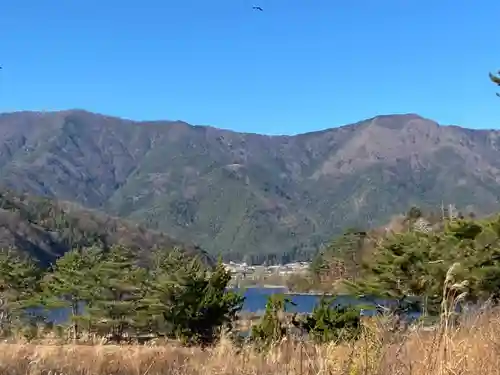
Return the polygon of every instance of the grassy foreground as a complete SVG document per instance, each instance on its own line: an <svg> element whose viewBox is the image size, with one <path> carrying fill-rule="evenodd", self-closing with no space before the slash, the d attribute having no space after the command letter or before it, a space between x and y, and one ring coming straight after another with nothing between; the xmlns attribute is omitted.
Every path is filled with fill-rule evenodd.
<svg viewBox="0 0 500 375"><path fill-rule="evenodd" d="M440 374L485 375L500 374L500 310L488 310L464 321L457 327L450 327L449 322L443 322L432 331L423 328L415 329L405 333L392 333L381 320L368 323L360 340L350 344L334 345L316 345L286 340L265 352L256 351L250 347L237 348L224 338L216 347L204 350L199 348L184 348L173 343L159 344L148 346L131 345L125 346L95 344L79 345L47 340L29 343L0 343L0 375L39 375L43 374L60 375L112 375L201 374L205 375L218 374L267 374L280 375L311 374L380 375L412 374L421 375Z"/></svg>

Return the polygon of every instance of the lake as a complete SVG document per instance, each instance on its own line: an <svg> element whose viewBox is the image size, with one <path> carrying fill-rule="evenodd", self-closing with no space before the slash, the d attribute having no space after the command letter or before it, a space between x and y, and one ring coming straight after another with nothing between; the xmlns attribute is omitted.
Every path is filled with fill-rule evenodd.
<svg viewBox="0 0 500 375"><path fill-rule="evenodd" d="M286 293L286 288L249 288L244 291L245 301L243 307L243 312L259 313L264 311L267 300L270 295L280 293ZM374 310L368 309L363 310L365 315L371 315L375 313L376 304L387 306L396 302L376 298L362 297L356 298L352 296L344 295L336 297L333 303L334 306L362 305L365 307L373 307ZM291 312L304 313L311 313L321 299L321 295L305 294L295 294L291 293L286 295L295 305L290 306L287 310Z"/></svg>
<svg viewBox="0 0 500 375"><path fill-rule="evenodd" d="M264 313L265 307L268 297L273 294L282 293L286 292L286 288L248 288L242 292L245 298L242 311L252 313ZM293 294L286 295L296 305L288 307L288 311L300 313L310 313L321 299L321 295ZM334 306L361 305L370 305L374 306L374 302L381 305L387 305L388 301L364 298L356 298L344 295L336 298L334 302ZM49 313L48 319L55 323L61 323L67 321L69 317L69 309L56 309ZM373 310L364 310L364 315L371 315L376 312Z"/></svg>

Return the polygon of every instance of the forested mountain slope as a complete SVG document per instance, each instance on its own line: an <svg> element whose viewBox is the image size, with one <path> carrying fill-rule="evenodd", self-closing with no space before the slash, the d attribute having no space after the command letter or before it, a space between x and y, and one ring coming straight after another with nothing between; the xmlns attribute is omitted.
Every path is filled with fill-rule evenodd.
<svg viewBox="0 0 500 375"><path fill-rule="evenodd" d="M138 257L147 260L150 251L156 247L163 250L170 251L175 247L180 249L190 256L196 256L208 264L213 264L213 260L202 250L192 245L186 245L172 239L165 234L149 230L121 219L114 218L97 211L82 208L77 204L13 193L9 191L2 191L0 195L0 248L12 248L28 254L43 265L48 265L73 247L83 247L95 245L102 247L107 247L117 244L123 245L138 252Z"/></svg>
<svg viewBox="0 0 500 375"><path fill-rule="evenodd" d="M345 228L353 226L374 226L384 223L392 214L406 211L412 205L427 207L451 203L463 209L486 213L499 209L500 185L500 144L498 131L464 129L456 126L443 126L414 114L380 116L354 124L295 136L271 136L240 133L176 121L136 122L76 110L50 113L19 112L0 115L0 184L12 189L75 202L142 223L150 228L159 229L182 241L193 241L213 253L232 252L234 256L271 253L296 257L314 250L317 246Z"/></svg>

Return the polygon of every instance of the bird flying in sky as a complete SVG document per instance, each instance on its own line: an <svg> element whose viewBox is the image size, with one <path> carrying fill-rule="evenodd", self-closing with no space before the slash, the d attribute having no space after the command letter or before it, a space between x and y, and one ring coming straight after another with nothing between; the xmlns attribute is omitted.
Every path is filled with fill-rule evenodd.
<svg viewBox="0 0 500 375"><path fill-rule="evenodd" d="M255 10L262 11L264 10L259 6L253 6L254 11Z"/></svg>

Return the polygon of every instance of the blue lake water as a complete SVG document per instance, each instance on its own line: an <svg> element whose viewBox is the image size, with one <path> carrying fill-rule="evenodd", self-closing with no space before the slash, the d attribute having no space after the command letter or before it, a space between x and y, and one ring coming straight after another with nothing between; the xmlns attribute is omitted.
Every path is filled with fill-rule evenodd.
<svg viewBox="0 0 500 375"><path fill-rule="evenodd" d="M243 293L245 300L242 311L255 313L264 311L267 300L270 295L287 292L285 288L248 288ZM297 306L291 306L287 309L292 312L305 313L312 312L313 308L319 301L321 297L316 295L295 294L297 295L290 294L286 296Z"/></svg>
<svg viewBox="0 0 500 375"><path fill-rule="evenodd" d="M245 301L243 307L243 312L249 312L256 313L264 311L267 300L270 295L280 293L286 293L286 288L249 288L244 291ZM321 295L303 294L287 294L287 297L295 304L288 307L286 311L301 313L310 313L319 302L322 296ZM361 305L367 308L371 307L375 308L376 304L387 306L391 304L390 301L365 297L356 298L346 295L341 295L334 298L333 306ZM367 311L368 315L371 312Z"/></svg>
<svg viewBox="0 0 500 375"><path fill-rule="evenodd" d="M242 312L261 313L265 310L265 307L268 297L273 294L283 293L287 292L285 288L248 288L242 292L245 298ZM286 296L296 305L288 307L287 311L301 313L311 313L322 297L318 295L294 294L290 294ZM387 305L387 301L364 298L360 298L356 299L348 296L338 296L334 302L334 306L359 305L367 306L376 304ZM61 323L67 321L69 316L69 309L58 309L50 312L48 319L56 323ZM365 314L371 315L375 311L366 310Z"/></svg>

